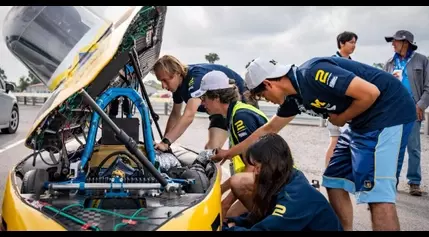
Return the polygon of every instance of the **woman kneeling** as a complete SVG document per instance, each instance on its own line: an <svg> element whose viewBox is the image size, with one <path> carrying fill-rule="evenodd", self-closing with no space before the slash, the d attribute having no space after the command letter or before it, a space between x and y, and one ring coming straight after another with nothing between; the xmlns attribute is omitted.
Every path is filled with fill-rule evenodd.
<svg viewBox="0 0 429 237"><path fill-rule="evenodd" d="M245 157L248 163L256 167L253 173L243 173L237 174L231 177L231 182L240 182L240 188L230 189L234 194L243 204L247 210L240 216L227 219L222 227L224 231L266 230L317 231L342 231L343 229L339 220L326 198L317 190L311 185L302 172L295 168L293 159L287 143L279 134L268 134L261 137L257 142L250 146Z"/></svg>

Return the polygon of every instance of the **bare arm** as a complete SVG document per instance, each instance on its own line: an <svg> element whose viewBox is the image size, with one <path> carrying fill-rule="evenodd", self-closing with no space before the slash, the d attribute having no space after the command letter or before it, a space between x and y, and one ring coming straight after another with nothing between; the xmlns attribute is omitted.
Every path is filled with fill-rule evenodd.
<svg viewBox="0 0 429 237"><path fill-rule="evenodd" d="M269 133L277 133L291 121L292 121L295 116L287 117L280 117L276 115L274 115L270 121L263 126L259 128L254 132L245 140L229 149L227 153L226 158L230 158L235 156L236 155L243 154L252 143L256 141L259 137Z"/></svg>
<svg viewBox="0 0 429 237"><path fill-rule="evenodd" d="M182 103L178 104L174 103L173 107L167 122L165 131L164 136L171 131L171 130L177 123L177 122L181 115Z"/></svg>
<svg viewBox="0 0 429 237"><path fill-rule="evenodd" d="M346 122L351 120L365 111L376 101L380 94L379 89L374 85L356 76L350 83L347 89L345 94L353 98L354 99L350 107L340 114Z"/></svg>
<svg viewBox="0 0 429 237"><path fill-rule="evenodd" d="M332 156L336 145L338 140L338 136L333 136L331 137L330 138L330 142L327 150L325 156L325 167L327 167Z"/></svg>
<svg viewBox="0 0 429 237"><path fill-rule="evenodd" d="M178 120L173 128L165 134L165 137L172 143L176 141L186 130L193 121L194 118L198 108L199 107L201 103L201 99L197 98L193 98L189 100L188 101L183 114Z"/></svg>

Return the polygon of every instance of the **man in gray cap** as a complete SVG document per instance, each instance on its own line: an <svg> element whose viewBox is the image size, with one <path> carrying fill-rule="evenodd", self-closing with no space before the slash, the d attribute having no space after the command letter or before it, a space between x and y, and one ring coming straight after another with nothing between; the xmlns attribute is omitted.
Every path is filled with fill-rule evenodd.
<svg viewBox="0 0 429 237"><path fill-rule="evenodd" d="M429 61L427 57L415 51L418 47L414 41L414 36L411 32L404 30L399 30L392 36L385 37L386 42L391 42L394 50L394 55L385 63L384 70L392 74L400 80L413 98L416 105L417 119L410 134L407 146L408 156L408 167L407 176L410 194L416 196L422 196L422 190L420 189L421 175L421 154L420 135L421 123L424 119L424 112L429 105ZM398 176L399 178L401 168L398 170ZM398 167L402 167L401 163Z"/></svg>

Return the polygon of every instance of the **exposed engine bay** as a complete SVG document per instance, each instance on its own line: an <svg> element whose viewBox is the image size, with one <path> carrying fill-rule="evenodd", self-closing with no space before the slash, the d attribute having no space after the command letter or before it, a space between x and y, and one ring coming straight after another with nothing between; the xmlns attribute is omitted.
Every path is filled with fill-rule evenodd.
<svg viewBox="0 0 429 237"><path fill-rule="evenodd" d="M133 155L129 153L123 145L104 145L100 144L96 148L86 171L85 181L80 183L52 184L47 188L43 186L48 179L50 183L60 183L76 176L80 162L79 157L83 152L78 149L69 157L70 169L65 175L64 169L58 169L58 162L61 158L59 154L46 151L30 155L16 167L16 174L19 179L17 185L21 187L21 194L24 202L40 210L49 217L53 218L69 230L99 229L106 230L153 230L166 221L203 199L213 183L217 172L214 164L209 161L210 152L203 151L199 155L182 147L173 147L173 153L157 153L157 161L160 165L161 173L165 178L180 180L187 183L176 193L163 192L158 182Z"/></svg>

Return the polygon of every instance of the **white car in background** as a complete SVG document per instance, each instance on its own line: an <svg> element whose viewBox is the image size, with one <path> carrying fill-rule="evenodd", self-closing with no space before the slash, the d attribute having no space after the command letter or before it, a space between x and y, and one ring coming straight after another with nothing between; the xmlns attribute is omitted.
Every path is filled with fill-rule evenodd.
<svg viewBox="0 0 429 237"><path fill-rule="evenodd" d="M19 109L16 97L9 92L15 90L15 86L11 83L7 82L0 78L0 129L2 133L11 134L15 133L17 131L19 124Z"/></svg>

